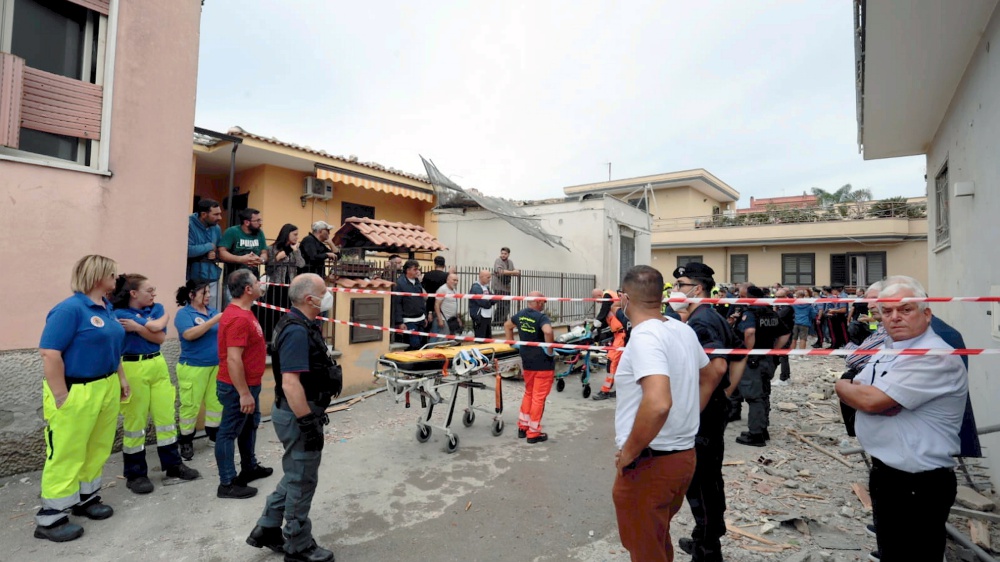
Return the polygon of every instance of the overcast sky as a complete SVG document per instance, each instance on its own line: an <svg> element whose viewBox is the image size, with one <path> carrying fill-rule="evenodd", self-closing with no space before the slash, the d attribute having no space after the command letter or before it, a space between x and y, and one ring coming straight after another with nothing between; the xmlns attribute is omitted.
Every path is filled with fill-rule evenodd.
<svg viewBox="0 0 1000 562"><path fill-rule="evenodd" d="M924 158L916 157L864 162L857 151L852 2L816 0L806 2L732 1L565 2L537 1L454 2L286 0L206 0L202 17L196 125L222 131L236 124L251 132L423 175L419 154L431 159L457 183L493 195L525 199L562 196L561 187L607 180L610 161L612 180L696 168L707 169L741 193L741 207L749 205L749 198L794 195L818 186L831 192L846 183L872 190L876 198L924 195Z"/></svg>

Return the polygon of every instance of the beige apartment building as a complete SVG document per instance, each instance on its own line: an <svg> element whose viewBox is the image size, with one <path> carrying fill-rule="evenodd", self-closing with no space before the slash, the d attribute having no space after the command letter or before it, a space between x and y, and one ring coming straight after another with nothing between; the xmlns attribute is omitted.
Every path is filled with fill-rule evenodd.
<svg viewBox="0 0 1000 562"><path fill-rule="evenodd" d="M739 192L703 168L563 188L566 195L584 197L607 193L649 212L652 236L652 265L668 275L678 266L691 261L706 263L714 269L719 282L734 283L750 281L760 285L810 286L836 284L864 286L893 273L912 275L923 282L927 281L927 223L924 198L837 206L833 208L803 207L804 198L754 199L752 208L738 210Z"/></svg>

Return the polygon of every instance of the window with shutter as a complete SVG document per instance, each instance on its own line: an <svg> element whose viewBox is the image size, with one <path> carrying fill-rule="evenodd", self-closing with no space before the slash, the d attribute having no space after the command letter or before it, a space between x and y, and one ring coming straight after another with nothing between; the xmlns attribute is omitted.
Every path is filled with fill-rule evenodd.
<svg viewBox="0 0 1000 562"><path fill-rule="evenodd" d="M383 326L383 316L384 298L352 298L350 307L351 313L351 321L365 324ZM383 331L374 329L350 326L349 344L378 341L383 339Z"/></svg>
<svg viewBox="0 0 1000 562"><path fill-rule="evenodd" d="M849 284L848 275L848 258L846 254L831 254L830 259L831 278L830 281L831 285L845 285Z"/></svg>
<svg viewBox="0 0 1000 562"><path fill-rule="evenodd" d="M748 282L749 278L748 273L748 254L732 254L730 267L731 273L731 277L730 281L734 283L743 283Z"/></svg>
<svg viewBox="0 0 1000 562"><path fill-rule="evenodd" d="M799 285L813 285L815 281L814 271L815 267L815 254L782 254L782 284L794 286Z"/></svg>
<svg viewBox="0 0 1000 562"><path fill-rule="evenodd" d="M0 144L0 153L23 158L47 157L96 168L101 154L100 146L104 109L104 84L105 66L110 63L107 51L110 0L0 0L0 13L4 14L0 27ZM19 128L15 135L10 130L12 126ZM21 72L11 72L19 64Z"/></svg>
<svg viewBox="0 0 1000 562"><path fill-rule="evenodd" d="M703 263L703 255L694 255L682 256L677 256L677 267L681 267L689 263Z"/></svg>
<svg viewBox="0 0 1000 562"><path fill-rule="evenodd" d="M873 252L867 254L867 280L869 285L885 278L887 274L886 259L886 252Z"/></svg>

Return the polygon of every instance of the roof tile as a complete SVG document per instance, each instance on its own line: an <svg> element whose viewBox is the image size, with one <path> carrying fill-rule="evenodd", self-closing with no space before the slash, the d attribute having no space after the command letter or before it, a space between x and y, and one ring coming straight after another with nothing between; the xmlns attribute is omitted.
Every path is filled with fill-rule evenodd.
<svg viewBox="0 0 1000 562"><path fill-rule="evenodd" d="M374 245L419 251L438 251L447 249L432 235L421 226L412 224L374 219L352 217L347 219L342 227L335 233L333 237L338 246L342 246L339 242L346 233L353 229L357 230Z"/></svg>

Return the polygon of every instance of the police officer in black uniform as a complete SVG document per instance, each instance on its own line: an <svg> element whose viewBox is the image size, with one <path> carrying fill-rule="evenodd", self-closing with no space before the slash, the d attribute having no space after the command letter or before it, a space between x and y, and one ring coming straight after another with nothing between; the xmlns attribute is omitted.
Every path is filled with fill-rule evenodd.
<svg viewBox="0 0 1000 562"><path fill-rule="evenodd" d="M695 562L722 562L720 538L726 533L724 514L726 507L722 465L724 454L724 438L729 405L725 391L729 384L729 356L713 354L708 357L716 375L712 380L700 380L700 389L703 407L695 445L697 465L686 495L695 523L691 538L679 538L679 548L692 555ZM732 348L740 346L726 319L710 304L689 304L681 308L672 303L672 308L686 310L688 314L687 323L695 332L702 346L707 349ZM712 268L702 263L689 263L674 270L675 289L690 298L708 298L715 285Z"/></svg>
<svg viewBox="0 0 1000 562"><path fill-rule="evenodd" d="M273 331L272 368L275 380L275 406L272 412L272 424L284 447L282 462L284 474L275 491L267 498L264 510L246 542L257 548L266 547L277 552L285 552L285 562L332 562L335 556L332 552L317 545L312 535L309 511L318 480L318 473L324 442L323 427L328 421L325 410L333 397L339 395L342 383L340 368L330 358L317 319L327 287L320 276L308 272L294 278L289 289L289 295L293 308L283 316Z"/></svg>
<svg viewBox="0 0 1000 562"><path fill-rule="evenodd" d="M768 429L769 421L771 381L777 364L772 356L751 355L747 359L746 367L736 392L731 397L731 411L740 412L741 402L745 400L748 404L748 430L736 438L737 443L764 448L769 437ZM781 349L790 337L790 331L784 326L771 306L755 306L747 307L741 316L736 329L742 333L744 346L749 349ZM747 296L753 298L763 298L764 294L760 287L750 286L747 290Z"/></svg>

